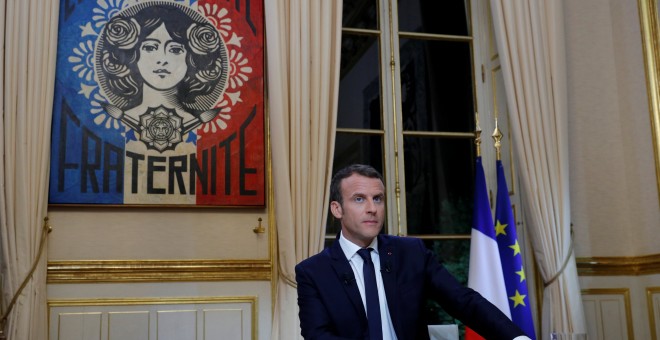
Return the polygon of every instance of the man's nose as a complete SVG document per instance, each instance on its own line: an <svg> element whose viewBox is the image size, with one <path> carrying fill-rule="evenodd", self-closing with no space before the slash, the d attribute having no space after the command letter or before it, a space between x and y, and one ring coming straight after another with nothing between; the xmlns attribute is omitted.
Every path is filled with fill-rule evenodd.
<svg viewBox="0 0 660 340"><path fill-rule="evenodd" d="M375 213L376 211L376 205L373 200L374 199L367 199L367 212L370 213Z"/></svg>

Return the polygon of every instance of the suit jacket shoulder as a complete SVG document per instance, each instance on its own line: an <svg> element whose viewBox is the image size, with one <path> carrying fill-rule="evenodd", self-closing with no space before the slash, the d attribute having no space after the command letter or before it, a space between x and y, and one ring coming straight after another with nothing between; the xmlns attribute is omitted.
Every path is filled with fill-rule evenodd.
<svg viewBox="0 0 660 340"><path fill-rule="evenodd" d="M307 339L320 339L365 338L367 334L367 322L366 315L352 269L338 242L334 242L332 246L298 264L295 269L298 295L299 314L302 336Z"/></svg>

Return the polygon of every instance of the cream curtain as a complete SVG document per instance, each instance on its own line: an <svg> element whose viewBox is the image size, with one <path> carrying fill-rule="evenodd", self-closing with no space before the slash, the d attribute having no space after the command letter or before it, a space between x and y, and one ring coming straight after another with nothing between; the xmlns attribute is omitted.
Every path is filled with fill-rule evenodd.
<svg viewBox="0 0 660 340"><path fill-rule="evenodd" d="M519 162L522 191L521 195L533 248L541 274L546 285L543 296L542 338L547 339L551 331L587 333L572 244L570 217L568 158L566 70L562 1L512 0L491 0L492 15L504 78L515 153Z"/></svg>
<svg viewBox="0 0 660 340"><path fill-rule="evenodd" d="M2 0L0 4L4 24L0 26L3 50L1 54L2 62L1 104L2 116L0 120L1 135L0 146L4 157L0 161L0 235L2 251L2 273L4 277L2 299L4 312L30 271L39 253L42 240L43 220L47 212L47 200L49 165L51 117L54 83L59 0ZM46 294L46 256L42 255L35 272L17 299L7 318L6 335L8 339L47 339Z"/></svg>
<svg viewBox="0 0 660 340"><path fill-rule="evenodd" d="M334 147L340 60L341 16L342 0L272 0L265 3L267 39L268 96L272 153L272 169L275 197L274 207L276 216L278 249L278 278L271 339L294 339L300 337L294 267L300 261L319 252L323 247Z"/></svg>

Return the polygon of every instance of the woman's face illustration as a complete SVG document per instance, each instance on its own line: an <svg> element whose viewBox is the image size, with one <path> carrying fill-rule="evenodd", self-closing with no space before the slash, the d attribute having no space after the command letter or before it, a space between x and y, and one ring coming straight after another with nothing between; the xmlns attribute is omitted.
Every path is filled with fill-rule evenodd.
<svg viewBox="0 0 660 340"><path fill-rule="evenodd" d="M149 86L159 90L165 90L173 88L184 79L188 67L186 61L187 50L183 44L174 41L163 23L159 27L146 37L139 47L139 57L137 63L138 70L145 81Z"/></svg>

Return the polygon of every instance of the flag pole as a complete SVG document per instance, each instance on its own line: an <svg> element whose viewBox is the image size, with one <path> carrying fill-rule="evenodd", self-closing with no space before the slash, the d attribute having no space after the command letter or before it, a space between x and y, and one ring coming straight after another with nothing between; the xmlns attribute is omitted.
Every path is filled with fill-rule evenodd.
<svg viewBox="0 0 660 340"><path fill-rule="evenodd" d="M501 160L501 140L503 136L498 126L498 120L496 116L495 121L495 128L492 137L495 141L494 146L496 150L496 160L499 161Z"/></svg>
<svg viewBox="0 0 660 340"><path fill-rule="evenodd" d="M475 124L476 122L475 135L476 154L477 158L481 156L481 133L482 131L479 124L479 116L478 112L475 112Z"/></svg>

